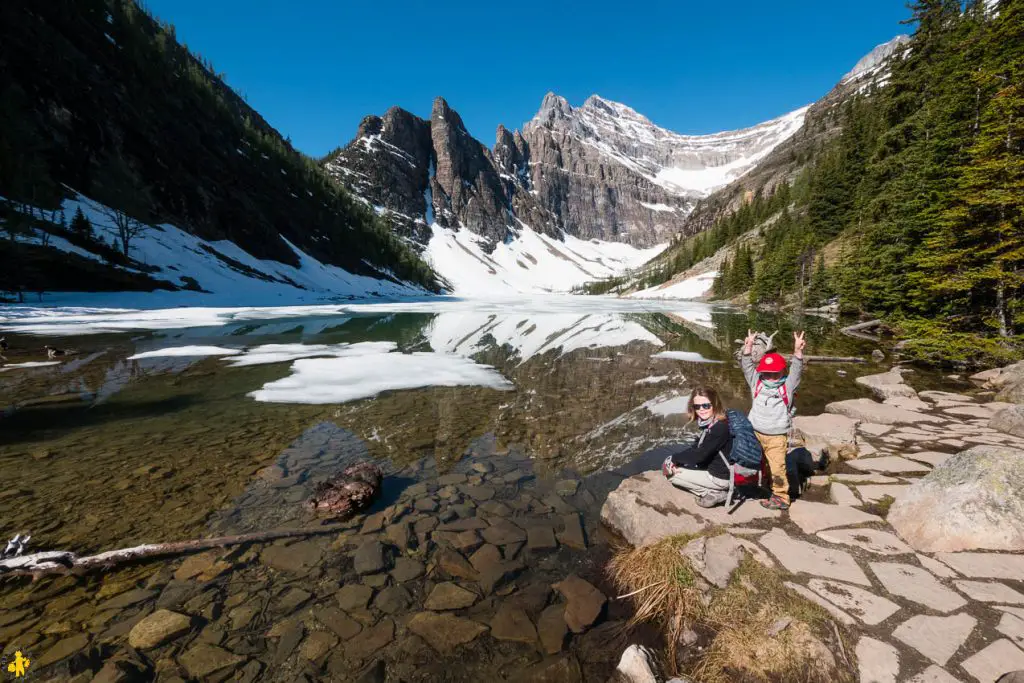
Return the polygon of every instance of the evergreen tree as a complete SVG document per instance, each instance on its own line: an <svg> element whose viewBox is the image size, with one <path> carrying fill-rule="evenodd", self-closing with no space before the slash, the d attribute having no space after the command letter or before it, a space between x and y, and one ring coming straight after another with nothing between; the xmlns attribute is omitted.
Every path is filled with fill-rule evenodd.
<svg viewBox="0 0 1024 683"><path fill-rule="evenodd" d="M72 219L70 226L70 230L77 235L85 239L91 239L93 235L91 222L84 214L79 206Z"/></svg>
<svg viewBox="0 0 1024 683"><path fill-rule="evenodd" d="M921 276L925 288L945 302L945 315L975 320L977 325L990 327L1001 336L1010 336L1022 322L1021 296L1024 285L1024 84L1024 51L1019 44L1024 32L1024 10L1019 3L1002 3L996 17L983 28L983 65L973 73L972 82L979 101L973 128L974 138L952 194L954 199L938 223L940 227L927 241Z"/></svg>
<svg viewBox="0 0 1024 683"><path fill-rule="evenodd" d="M712 291L715 298L723 298L727 296L729 292L728 287L730 266L728 259L724 259L721 264L713 284Z"/></svg>
<svg viewBox="0 0 1024 683"><path fill-rule="evenodd" d="M832 289L828 274L826 270L823 254L819 252L816 265L808 287L805 302L808 307L815 307L823 305L833 296Z"/></svg>

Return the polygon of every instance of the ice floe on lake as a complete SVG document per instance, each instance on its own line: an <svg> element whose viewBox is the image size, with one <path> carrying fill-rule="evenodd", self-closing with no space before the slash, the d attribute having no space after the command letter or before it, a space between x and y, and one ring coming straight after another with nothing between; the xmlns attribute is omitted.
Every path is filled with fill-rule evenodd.
<svg viewBox="0 0 1024 683"><path fill-rule="evenodd" d="M126 360L136 360L161 357L193 357L216 356L227 356L241 354L242 350L213 346L203 346L194 345L190 346L168 347L159 349L137 353L131 356Z"/></svg>
<svg viewBox="0 0 1024 683"><path fill-rule="evenodd" d="M341 357L349 355L363 355L375 351L386 353L396 350L397 346L394 342L364 342L356 344L268 344L255 347L246 351L244 355L224 359L233 367L251 366L293 361L306 358L327 357Z"/></svg>
<svg viewBox="0 0 1024 683"><path fill-rule="evenodd" d="M35 361L31 362L27 362L12 364L8 364L0 366L0 372L16 369L25 369L59 365L62 361Z"/></svg>
<svg viewBox="0 0 1024 683"><path fill-rule="evenodd" d="M512 390L514 386L491 366L483 365L461 356L431 352L397 353L386 350L387 343L359 343L349 346L347 355L333 358L300 359L293 363L291 376L270 382L248 395L258 401L281 403L321 404L340 403L372 397L384 391L421 388L435 386L480 386L500 390Z"/></svg>
<svg viewBox="0 0 1024 683"><path fill-rule="evenodd" d="M682 351L663 351L651 356L652 358L678 360L690 362L719 364L725 362L720 360L708 359L698 352Z"/></svg>
<svg viewBox="0 0 1024 683"><path fill-rule="evenodd" d="M20 305L0 306L0 330L23 334L63 336L122 332L136 330L164 330L223 326L245 322L287 321L302 318L319 318L318 324L327 326L329 317L337 316L339 325L346 316L397 313L457 313L467 315L531 316L553 314L583 316L588 314L643 313L671 313L692 321L711 322L711 307L707 304L695 302L683 307L679 301L641 301L605 296L544 295L485 299L467 299L452 297L411 298L387 302L255 307L183 307L156 309L77 307L47 307Z"/></svg>

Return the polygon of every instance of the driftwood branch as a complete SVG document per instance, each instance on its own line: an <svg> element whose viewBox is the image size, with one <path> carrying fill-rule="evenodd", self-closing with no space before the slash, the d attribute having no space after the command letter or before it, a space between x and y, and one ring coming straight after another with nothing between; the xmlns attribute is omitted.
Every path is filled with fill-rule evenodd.
<svg viewBox="0 0 1024 683"><path fill-rule="evenodd" d="M104 552L96 555L80 557L69 551L47 551L0 560L0 576L28 576L38 577L51 574L77 573L97 569L107 569L114 566L148 558L174 556L215 548L254 542L263 542L281 538L327 534L350 528L350 524L339 523L296 529L284 529L231 536L144 545Z"/></svg>
<svg viewBox="0 0 1024 683"><path fill-rule="evenodd" d="M864 358L860 357L827 356L804 355L804 360L809 361L831 363L863 363L867 361Z"/></svg>

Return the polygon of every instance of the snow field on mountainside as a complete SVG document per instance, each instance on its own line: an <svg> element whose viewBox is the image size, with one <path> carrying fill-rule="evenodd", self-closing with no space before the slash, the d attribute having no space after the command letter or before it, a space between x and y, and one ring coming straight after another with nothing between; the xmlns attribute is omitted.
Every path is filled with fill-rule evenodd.
<svg viewBox="0 0 1024 683"><path fill-rule="evenodd" d="M466 229L453 230L433 224L433 233L424 255L430 264L452 284L454 294L474 298L508 294L566 292L585 282L614 276L645 263L662 251L667 245L641 250L627 244L578 239L567 234L562 242L537 232L520 222L519 235L512 240L498 244L491 254L484 251L485 239Z"/></svg>
<svg viewBox="0 0 1024 683"><path fill-rule="evenodd" d="M697 299L707 294L711 289L719 271L711 271L673 283L660 285L628 294L627 297L639 299Z"/></svg>
<svg viewBox="0 0 1024 683"><path fill-rule="evenodd" d="M223 306L289 304L304 302L323 302L343 297L396 296L421 296L428 292L416 287L349 273L343 269L322 263L285 240L301 262L298 267L254 257L229 240L206 241L168 224L162 224L145 230L131 241L130 256L136 261L159 270L147 274L156 279L168 281L177 286L186 286L184 277L193 278L206 292L184 291L129 292L63 292L47 294L45 299L52 303L81 305L115 303L125 306L219 305ZM79 207L92 224L96 237L107 245L117 238L117 232L102 204L76 193L76 198L64 200L63 209L68 222ZM98 262L104 261L101 256L80 248L57 236L50 236L47 246ZM212 250L268 278L261 279L234 268L208 250ZM36 235L23 241L41 244L42 239ZM141 272L133 268L120 268L130 272Z"/></svg>

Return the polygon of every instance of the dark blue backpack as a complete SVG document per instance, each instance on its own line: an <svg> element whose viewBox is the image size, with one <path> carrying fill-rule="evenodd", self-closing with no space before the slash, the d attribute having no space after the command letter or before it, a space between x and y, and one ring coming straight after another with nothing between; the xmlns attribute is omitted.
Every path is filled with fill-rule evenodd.
<svg viewBox="0 0 1024 683"><path fill-rule="evenodd" d="M761 445L756 436L753 428L746 415L734 409L728 409L726 413L730 434L733 438L731 452L728 461L753 470L760 470L763 456L763 451Z"/></svg>

